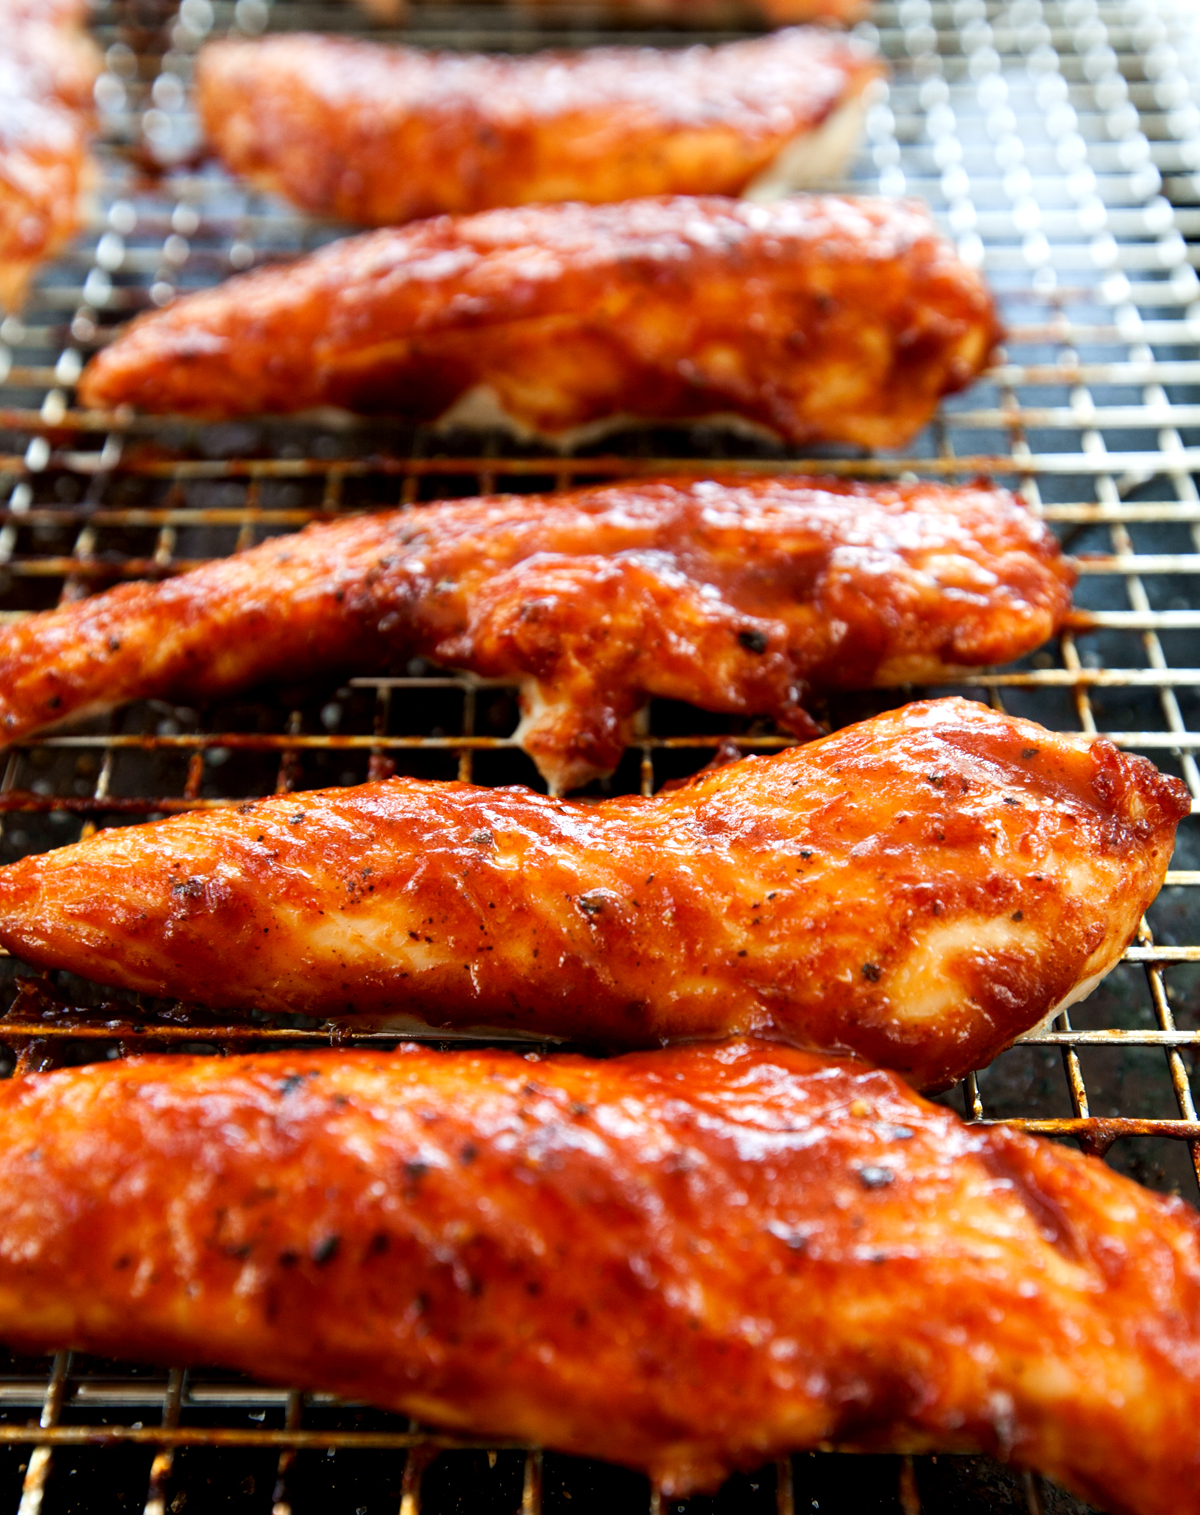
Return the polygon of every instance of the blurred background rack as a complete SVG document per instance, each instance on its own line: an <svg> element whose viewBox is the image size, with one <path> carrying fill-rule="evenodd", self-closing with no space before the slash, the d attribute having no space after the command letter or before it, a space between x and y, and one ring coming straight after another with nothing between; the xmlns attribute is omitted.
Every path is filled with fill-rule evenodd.
<svg viewBox="0 0 1200 1515"><path fill-rule="evenodd" d="M1002 364L940 414L907 455L799 457L701 427L630 433L584 455L543 455L483 433L436 436L375 423L331 429L284 421L205 426L81 413L72 392L83 362L118 321L231 273L311 248L339 233L235 184L201 157L188 96L193 55L209 34L303 28L362 32L426 45L514 49L620 40L670 45L739 35L608 25L599 6L413 3L403 18L299 0L107 0L93 15L106 66L96 93L102 124L95 212L84 235L42 275L23 317L0 323L0 616L12 618L132 577L164 574L341 511L502 489L543 489L643 472L728 466L960 478L990 472L1019 489L1084 560L1076 617L1062 640L1013 668L986 672L958 690L1061 729L1101 732L1185 778L1200 808L1200 210L1200 23L1185 0L882 0L857 31L886 55L894 74L874 102L850 187L923 197L997 290L1010 334ZM0 1357L0 1513L261 1511L265 1515L664 1511L644 1480L622 1471L535 1451L439 1439L395 1416L218 1374L142 1369L62 1355L50 1362ZM274 791L354 782L393 771L490 783L537 781L514 742L515 692L415 664L389 678L346 677L201 708L147 703L0 756L0 861L61 844L93 829ZM1193 814L1137 945L1096 995L946 1098L971 1119L1004 1120L1074 1140L1148 1184L1199 1199L1200 1131L1191 1083L1200 1041L1200 828ZM1052 1487L980 1459L855 1457L829 1453L794 1458L670 1513L1077 1512L1083 1507ZM230 1025L167 1005L133 1004L63 975L31 984L20 963L1 961L0 1072L158 1047L223 1048L361 1039L346 1025ZM648 791L705 763L722 740L762 752L782 744L772 729L659 703L609 789ZM821 713L835 727L920 691L839 699Z"/></svg>

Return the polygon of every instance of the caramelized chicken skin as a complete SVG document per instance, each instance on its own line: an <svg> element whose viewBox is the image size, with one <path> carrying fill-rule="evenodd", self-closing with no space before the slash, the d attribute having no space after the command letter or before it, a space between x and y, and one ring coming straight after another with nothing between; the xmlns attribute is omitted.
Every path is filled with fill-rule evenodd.
<svg viewBox="0 0 1200 1515"><path fill-rule="evenodd" d="M820 437L877 446L901 445L926 422L941 396L966 386L986 364L1000 329L982 276L962 263L923 205L887 200L810 197L763 205L717 199L641 200L613 206L555 205L448 218L338 242L292 265L256 271L142 317L89 363L78 391L83 404L215 417L332 407L428 420L495 421L561 442L623 419L733 417L799 444Z"/></svg>
<svg viewBox="0 0 1200 1515"><path fill-rule="evenodd" d="M0 0L0 310L20 308L30 278L39 263L55 255L79 228L82 197L92 176L87 144L91 133L92 90L99 70L99 55L83 29L87 6L80 0Z"/></svg>
<svg viewBox="0 0 1200 1515"><path fill-rule="evenodd" d="M800 736L816 733L800 705L809 687L866 686L942 679L957 666L1000 663L1030 651L1052 634L1067 610L1074 574L1051 533L999 489L744 478L625 483L547 496L484 498L358 518L308 529L161 584L134 584L0 629L0 731L11 741L62 719L131 699L184 693L189 700L239 689L268 678L420 655L523 685L522 741L553 787L569 789L617 766L638 708L654 693L716 710L769 716Z"/></svg>
<svg viewBox="0 0 1200 1515"><path fill-rule="evenodd" d="M970 701L915 704L770 758L751 758L705 774L683 791L592 804L564 802L528 791L402 780L282 796L99 835L0 869L0 942L20 959L108 983L221 1008L327 1015L418 1016L440 1026L490 1026L622 1046L753 1031L821 1049L854 1051L900 1071L921 1087L948 1086L1061 1005L1087 993L1117 960L1161 884L1188 793L1142 758L1000 715Z"/></svg>
<svg viewBox="0 0 1200 1515"><path fill-rule="evenodd" d="M0 1083L0 1336L25 1352L64 1347L165 1362L220 1363L283 1383L333 1390L477 1436L522 1439L647 1470L671 1496L716 1485L731 1470L828 1441L884 1450L986 1450L1046 1472L1100 1507L1127 1515L1196 1515L1200 1498L1200 1221L1182 1201L1153 1196L1092 1158L1002 1129L968 1127L882 1071L763 1043L734 1042L591 1061L569 1056L529 1061L507 1052L295 1053L221 1058L153 1057Z"/></svg>
<svg viewBox="0 0 1200 1515"><path fill-rule="evenodd" d="M857 140L862 91L883 70L858 45L828 30L791 30L716 47L613 47L517 56L437 52L327 36L294 34L209 43L197 60L197 106L208 140L231 170L309 210L364 225L389 225L445 213L462 214L496 207L569 200L603 202L666 194L741 194L787 156L781 189L809 187L838 172Z"/></svg>

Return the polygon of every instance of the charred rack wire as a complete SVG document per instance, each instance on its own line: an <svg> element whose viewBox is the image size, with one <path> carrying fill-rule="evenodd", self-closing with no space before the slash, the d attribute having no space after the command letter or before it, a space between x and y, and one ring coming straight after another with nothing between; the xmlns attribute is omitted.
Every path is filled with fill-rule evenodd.
<svg viewBox="0 0 1200 1515"><path fill-rule="evenodd" d="M908 455L799 457L700 427L625 436L588 455L536 454L488 433L436 434L374 424L330 428L280 421L207 427L80 411L72 393L84 361L120 320L239 270L314 247L338 232L235 184L201 157L188 95L193 57L208 34L294 28L366 31L428 45L514 49L618 40L679 44L681 33L606 20L600 6L413 3L406 14L299 0L100 0L93 21L107 63L98 87L100 183L88 232L43 276L25 315L0 323L0 616L11 619L128 578L164 575L341 512L479 492L546 489L634 474L734 469L965 478L987 472L1015 486L1083 560L1077 612L1059 643L1011 668L983 672L955 689L1058 728L1105 735L1184 777L1200 809L1200 133L1200 31L1188 0L882 0L860 30L892 62L892 82L875 97L851 187L924 197L998 291L1010 334L1002 363L945 408ZM478 1446L357 1406L211 1374L135 1369L60 1355L50 1363L0 1359L0 1510L349 1512L632 1509L663 1510L659 1496L633 1475L528 1449ZM285 790L402 771L486 783L537 780L514 740L513 691L417 664L392 677L356 677L198 709L151 703L0 755L0 858L6 861L108 825ZM1200 1036L1200 835L1185 821L1168 883L1122 965L1092 999L1020 1043L950 1097L967 1116L1073 1138L1148 1183L1197 1197L1200 1127L1190 1079ZM171 1006L113 1003L79 981L28 982L12 961L0 1042L23 1067L142 1050L396 1039L342 1024L228 1023ZM979 1460L820 1455L783 1462L691 1508L794 1515L795 1510L1071 1510L1066 1496ZM657 703L611 788L645 792L704 763L723 742L760 752L784 744L772 730ZM881 708L877 697L836 701L823 714L834 726Z"/></svg>

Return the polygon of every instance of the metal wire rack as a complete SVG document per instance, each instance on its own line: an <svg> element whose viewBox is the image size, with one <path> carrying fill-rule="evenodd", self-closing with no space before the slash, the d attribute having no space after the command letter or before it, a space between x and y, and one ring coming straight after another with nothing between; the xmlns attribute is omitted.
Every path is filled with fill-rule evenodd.
<svg viewBox="0 0 1200 1515"><path fill-rule="evenodd" d="M340 511L497 489L539 489L634 473L713 466L966 477L985 471L1015 484L1084 560L1077 612L1060 642L1013 668L982 673L961 690L1060 728L1104 733L1183 776L1200 802L1200 278L1200 30L1186 0L883 0L859 31L880 46L894 73L872 107L852 187L924 196L998 291L1010 329L1005 360L968 394L948 405L907 455L800 457L701 428L630 435L586 455L532 454L499 437L271 422L206 427L84 413L71 402L81 364L113 324L182 290L314 246L338 232L238 186L200 159L187 97L193 55L210 32L296 27L393 33L353 5L285 0L103 0L93 17L107 64L98 88L100 182L88 231L43 275L25 314L0 323L0 616L12 618L125 578L163 574ZM51 1363L0 1358L0 1511L108 1511L421 1512L663 1508L635 1476L528 1449L473 1446L364 1408L222 1376L142 1369L58 1355ZM10 751L0 782L2 860L105 826L287 788L351 782L396 770L494 783L537 779L513 741L513 691L415 664L392 678L353 678L194 709L152 703ZM1016 1047L950 1097L965 1115L1073 1138L1150 1184L1197 1197L1200 1129L1190 1078L1200 1035L1200 833L1185 821L1172 872L1125 962L1090 1001ZM1053 1488L974 1458L855 1458L829 1453L787 1461L688 1506L699 1511L1065 1511L1083 1508ZM345 1026L223 1023L163 1006L111 1002L80 981L21 983L12 961L0 965L10 992L0 1042L26 1068L150 1046L220 1047L353 1038ZM515 48L621 39L677 43L681 34L607 26L598 6L458 6L415 0L402 36L419 44ZM763 751L783 742L769 730L657 704L611 787L646 791L701 764L722 740ZM899 690L885 700L843 698L823 713L836 725L913 694Z"/></svg>

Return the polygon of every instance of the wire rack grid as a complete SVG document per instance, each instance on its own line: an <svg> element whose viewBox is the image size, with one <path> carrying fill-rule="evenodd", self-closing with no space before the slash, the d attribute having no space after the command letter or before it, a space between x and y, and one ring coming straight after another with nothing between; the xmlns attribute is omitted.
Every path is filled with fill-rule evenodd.
<svg viewBox="0 0 1200 1515"><path fill-rule="evenodd" d="M923 196L998 291L1010 332L1003 362L942 412L907 454L798 456L699 427L622 436L582 456L535 454L497 436L269 422L212 427L85 413L72 404L81 364L117 321L230 273L315 246L339 232L238 186L201 159L188 97L193 56L209 34L300 27L394 35L348 3L109 0L94 12L106 67L98 86L100 182L88 230L43 276L25 314L0 323L0 615L10 619L126 578L164 574L342 511L497 489L545 489L622 475L728 466L877 475L997 476L1014 484L1083 560L1078 607L1061 641L1017 666L982 673L958 690L1061 728L1103 733L1182 775L1200 805L1200 496L1193 476L1200 463L1200 34L1185 0L883 0L860 30L892 63L891 84L876 97L849 187ZM0 1509L63 1511L206 1509L389 1512L663 1509L657 1494L632 1475L527 1449L472 1446L365 1408L213 1374L133 1368L60 1355L49 1363L0 1359ZM0 784L3 860L110 825L289 788L351 782L397 770L487 783L537 780L513 741L513 691L415 664L391 677L354 677L200 709L151 703L9 751ZM1189 1076L1200 1037L1200 839L1193 816L1137 944L1097 995L948 1096L965 1115L1073 1138L1149 1183L1197 1197L1200 1127ZM855 1458L829 1453L786 1461L690 1507L698 1511L1079 1511L1053 1487L973 1458ZM166 1007L112 1002L78 980L27 984L12 961L0 1041L23 1068L153 1046L222 1047L355 1038L345 1026L226 1024ZM567 4L454 6L417 1L400 36L417 44L514 48L620 40L679 43L679 33L614 29L597 8ZM697 766L723 741L762 751L783 743L771 730L656 703L611 788L646 792ZM835 700L823 714L834 726L915 693Z"/></svg>

